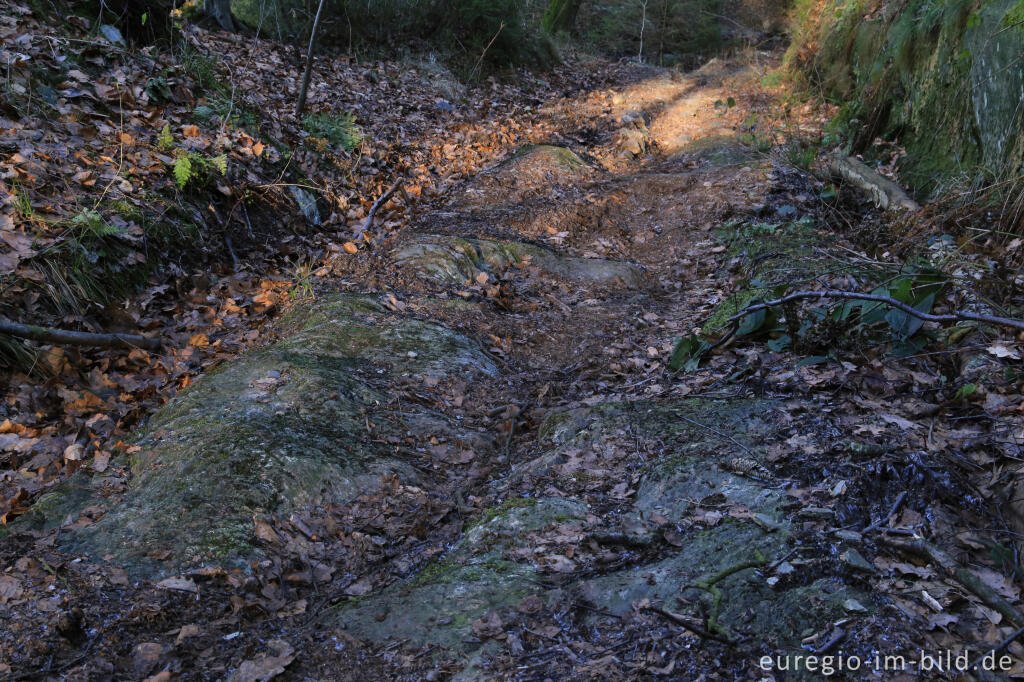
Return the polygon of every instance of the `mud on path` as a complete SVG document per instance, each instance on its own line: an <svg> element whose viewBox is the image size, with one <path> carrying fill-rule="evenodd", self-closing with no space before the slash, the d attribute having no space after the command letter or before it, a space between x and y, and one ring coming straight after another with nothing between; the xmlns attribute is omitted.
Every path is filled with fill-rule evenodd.
<svg viewBox="0 0 1024 682"><path fill-rule="evenodd" d="M901 500L901 521L924 533L974 524L987 513L955 477L939 477L895 416L881 425L857 366L799 366L800 357L742 343L718 353L699 373L675 374L665 368L676 340L698 328L755 270L761 280L848 277L844 255L858 251L832 230L819 201L820 182L736 123L770 104L754 68L717 61L689 76L649 70L615 90L556 104L592 123L577 135L524 149L451 192L445 203L362 259L337 259L316 298L281 321L279 341L222 366L157 413L134 440L130 474L74 478L21 519L4 545L2 661L15 677L86 679L627 679L763 679L760 657L831 652L868 659L872 651L903 653L943 643L948 624L938 627L896 598L911 587L882 580L895 561L866 529ZM903 562L945 604L960 598L927 567ZM967 610L958 637L981 631L982 611ZM777 225L770 235L742 230L752 223ZM863 398L857 412L843 392ZM739 111L717 105L733 97Z"/></svg>

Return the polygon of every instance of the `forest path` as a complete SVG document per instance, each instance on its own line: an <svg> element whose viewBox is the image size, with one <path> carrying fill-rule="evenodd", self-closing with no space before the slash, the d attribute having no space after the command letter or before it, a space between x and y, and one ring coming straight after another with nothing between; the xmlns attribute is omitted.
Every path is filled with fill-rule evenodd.
<svg viewBox="0 0 1024 682"><path fill-rule="evenodd" d="M584 121L549 144L528 146L460 185L409 227L376 242L367 258L336 258L325 266L325 289L280 322L281 341L231 361L161 409L138 435L130 482L76 478L18 522L57 555L82 557L56 603L38 595L15 614L21 633L47 622L27 611L80 615L87 629L77 636L74 624L47 629L68 672L142 678L160 671L194 677L351 679L573 679L644 677L762 679L761 657L841 650L866 662L874 651L915 651L928 612L892 597L891 559L874 538L895 503L900 529L958 528L973 508L967 488L917 453L924 436L900 406L882 403L871 391L926 367L810 357L764 343L742 339L678 373L666 369L677 341L701 327L713 333L726 316L782 282L838 283L863 276L868 258L835 233L822 181L792 163L793 142L764 129L781 104L765 93L757 66L718 61L688 76L654 69L615 90L551 104L551 114ZM953 593L930 569L901 563L943 596ZM87 662L76 658L87 640L93 652Z"/></svg>

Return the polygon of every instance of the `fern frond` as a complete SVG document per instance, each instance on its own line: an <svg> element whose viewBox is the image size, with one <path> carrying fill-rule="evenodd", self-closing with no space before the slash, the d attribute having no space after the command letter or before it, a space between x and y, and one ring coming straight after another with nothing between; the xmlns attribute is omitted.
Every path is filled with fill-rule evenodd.
<svg viewBox="0 0 1024 682"><path fill-rule="evenodd" d="M181 155L175 161L173 167L173 173L179 190L185 189L184 188L192 177L193 170L191 160L188 155Z"/></svg>

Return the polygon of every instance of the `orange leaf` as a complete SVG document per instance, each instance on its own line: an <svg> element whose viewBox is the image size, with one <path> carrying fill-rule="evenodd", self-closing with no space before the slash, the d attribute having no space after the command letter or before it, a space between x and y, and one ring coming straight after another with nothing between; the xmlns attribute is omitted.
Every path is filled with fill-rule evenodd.
<svg viewBox="0 0 1024 682"><path fill-rule="evenodd" d="M198 125L187 125L182 127L182 131L185 137L197 137L201 134Z"/></svg>

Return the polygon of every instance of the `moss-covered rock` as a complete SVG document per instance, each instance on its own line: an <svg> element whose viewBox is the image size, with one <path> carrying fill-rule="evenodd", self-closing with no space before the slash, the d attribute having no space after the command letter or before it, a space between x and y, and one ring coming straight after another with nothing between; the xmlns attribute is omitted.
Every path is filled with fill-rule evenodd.
<svg viewBox="0 0 1024 682"><path fill-rule="evenodd" d="M90 504L106 504L106 514L94 524L60 534L64 547L96 556L109 556L137 574L160 574L208 563L242 562L255 551L252 516L344 501L376 488L383 476L394 475L415 482L418 474L395 449L382 445L379 433L391 434L403 441L443 433L472 447L483 447L480 434L464 430L436 411L405 404L402 415L392 416L387 409L387 382L398 376L495 375L496 367L476 342L441 326L388 314L367 297L339 296L289 315L282 324L295 330L280 342L241 357L197 381L190 389L156 413L135 440L141 448L132 461L133 477L121 500L103 500L87 479L74 479L44 498L20 523L47 526L61 525L71 513ZM376 425L369 434L368 421Z"/></svg>
<svg viewBox="0 0 1024 682"><path fill-rule="evenodd" d="M343 604L335 616L356 636L374 641L408 639L416 645L434 644L465 652L478 649L482 644L472 640L471 622L492 611L512 608L528 595L538 593L539 576L532 563L511 561L503 553L529 542L528 534L553 524L586 517L586 506L577 501L555 498L516 498L485 512L483 518L469 529L446 556L425 566L415 578L394 585L377 595Z"/></svg>
<svg viewBox="0 0 1024 682"><path fill-rule="evenodd" d="M618 512L623 534L650 542L656 526L648 520L659 516L681 531L675 543L680 547L662 558L573 583L567 589L602 612L625 615L643 598L672 610L692 610L697 603L724 633L749 630L760 640L783 649L797 648L806 633L844 615L844 601L852 598L866 603L863 593L844 584L840 576L791 583L767 582L772 575L756 571L789 554L795 531L785 507L785 494L766 467L764 444L778 440L782 423L771 400L689 400L672 403L615 403L571 410L548 417L540 427L541 441L550 451L522 467L520 475L549 476L569 455L596 447L628 429L631 439L658 444L660 453L642 467L631 506ZM695 522L697 508L723 515L711 528ZM687 589L704 581L705 589ZM688 605L675 601L685 597Z"/></svg>
<svg viewBox="0 0 1024 682"><path fill-rule="evenodd" d="M474 281L481 272L491 275L499 275L510 267L527 262L553 275L577 282L618 285L636 289L647 283L649 277L640 267L627 262L559 256L544 248L524 243L439 236L420 237L413 243L398 247L392 254L393 260L403 266L417 271L423 276L445 284L463 284Z"/></svg>
<svg viewBox="0 0 1024 682"><path fill-rule="evenodd" d="M832 237L819 229L810 218L792 221L766 222L743 222L726 225L718 230L717 240L727 248L726 255L743 257L744 277L739 286L716 309L701 329L703 335L714 335L723 329L728 319L756 300L775 298L779 286L799 286L826 271L835 272L836 262L825 257L819 247L828 242Z"/></svg>
<svg viewBox="0 0 1024 682"><path fill-rule="evenodd" d="M725 135L715 135L700 138L684 145L673 155L677 157L689 157L693 160L714 167L737 166L750 163L756 159L757 155L754 150L740 143L735 136Z"/></svg>
<svg viewBox="0 0 1024 682"><path fill-rule="evenodd" d="M589 179L595 175L595 170L574 152L567 148L549 145L529 145L520 149L510 157L472 180L462 192L458 193L454 200L457 205L462 206L491 208L511 205L533 197L550 194L551 189Z"/></svg>
<svg viewBox="0 0 1024 682"><path fill-rule="evenodd" d="M788 553L783 534L766 532L751 522L728 522L707 530L687 532L682 539L683 550L658 562L586 581L577 587L581 596L602 609L617 615L629 614L633 604L643 599L662 604L671 610L679 609L679 598L701 603L714 623L726 632L748 631L755 633L758 640L782 649L797 649L808 631L813 631L845 615L843 605L847 599L867 600L861 592L846 585L839 578L822 578L806 585L795 585L787 588L771 587L757 568L765 566ZM708 586L703 589L692 588L701 583Z"/></svg>
<svg viewBox="0 0 1024 682"><path fill-rule="evenodd" d="M1024 65L1020 60L1021 32L1004 24L1019 0L998 0L979 4L971 0L891 0L880 5L859 0L830 0L823 4L804 1L800 5L789 62L805 73L826 95L843 105L833 126L848 136L855 151L863 151L880 135L899 140L906 148L901 177L920 192L926 194L958 177L972 178L988 172L1000 176L1017 175L1024 160L1024 138L1019 134L1022 118L1019 102L1024 95Z"/></svg>

